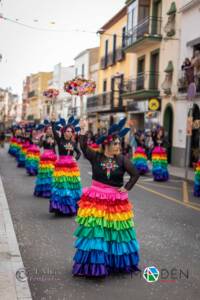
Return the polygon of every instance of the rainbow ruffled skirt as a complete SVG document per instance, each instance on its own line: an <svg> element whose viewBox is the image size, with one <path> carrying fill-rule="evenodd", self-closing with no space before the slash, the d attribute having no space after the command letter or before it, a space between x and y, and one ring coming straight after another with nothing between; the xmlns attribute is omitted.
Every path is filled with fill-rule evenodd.
<svg viewBox="0 0 200 300"><path fill-rule="evenodd" d="M147 156L144 149L141 147L137 147L137 148L133 156L132 161L134 165L140 174L142 175L146 174L149 170L147 160Z"/></svg>
<svg viewBox="0 0 200 300"><path fill-rule="evenodd" d="M34 194L36 197L50 198L51 197L52 183L54 169L54 165L57 158L57 157L53 150L44 150L44 153L41 155L40 160L39 168L35 187Z"/></svg>
<svg viewBox="0 0 200 300"><path fill-rule="evenodd" d="M195 174L194 189L194 196L196 197L200 197L200 160L199 160L196 167Z"/></svg>
<svg viewBox="0 0 200 300"><path fill-rule="evenodd" d="M127 193L120 193L117 188L109 186L93 180L91 188L85 188L81 199L78 204L79 205L78 214L76 220L79 226L75 232L77 239L75 243L77 250L74 259L73 273L75 276L98 277L103 277L108 275L111 273L117 273L119 272L130 273L138 270L139 258L139 245L136 238L136 233L134 227L132 205L129 201Z"/></svg>
<svg viewBox="0 0 200 300"><path fill-rule="evenodd" d="M8 152L10 155L15 156L17 151L18 151L17 143L17 139L18 138L15 137L11 138L10 143L10 144Z"/></svg>
<svg viewBox="0 0 200 300"><path fill-rule="evenodd" d="M17 160L19 155L20 149L21 151L22 145L21 140L18 138L17 138L15 143L14 144L14 156L16 159Z"/></svg>
<svg viewBox="0 0 200 300"><path fill-rule="evenodd" d="M25 165L27 174L31 176L33 176L37 175L38 171L39 162L40 158L40 151L39 147L33 144L29 147L27 152Z"/></svg>
<svg viewBox="0 0 200 300"><path fill-rule="evenodd" d="M76 215L77 211L77 203L80 198L82 194L82 189L81 185L80 172L78 165L73 156L60 156L59 160L55 164L55 168L53 176L52 193L50 201L49 212L53 212L60 213L67 215Z"/></svg>
<svg viewBox="0 0 200 300"><path fill-rule="evenodd" d="M167 181L169 178L168 168L168 164L166 150L162 147L155 147L152 154L152 173L155 181Z"/></svg>
<svg viewBox="0 0 200 300"><path fill-rule="evenodd" d="M27 152L29 147L30 147L30 143L28 142L24 142L26 143L23 143L21 150L20 148L19 154L17 159L18 165L16 166L21 167L25 167L26 157Z"/></svg>

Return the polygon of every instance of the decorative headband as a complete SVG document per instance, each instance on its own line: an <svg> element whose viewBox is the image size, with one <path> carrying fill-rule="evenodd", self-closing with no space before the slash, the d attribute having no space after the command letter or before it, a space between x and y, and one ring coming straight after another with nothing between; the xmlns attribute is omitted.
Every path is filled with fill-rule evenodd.
<svg viewBox="0 0 200 300"><path fill-rule="evenodd" d="M98 138L96 142L96 144L101 145L101 144L106 145L110 144L116 136L120 138L124 137L130 130L130 128L122 128L125 126L126 122L127 119L125 118L121 120L120 120L118 124L114 124L109 128L108 133L107 135L103 135Z"/></svg>
<svg viewBox="0 0 200 300"><path fill-rule="evenodd" d="M68 122L66 122L66 121L64 118L60 118L60 120L56 122L56 129L59 130L65 131L68 127L71 127L74 131L74 132L78 133L81 129L78 125L79 125L79 119L75 119L74 116L71 116L68 120Z"/></svg>

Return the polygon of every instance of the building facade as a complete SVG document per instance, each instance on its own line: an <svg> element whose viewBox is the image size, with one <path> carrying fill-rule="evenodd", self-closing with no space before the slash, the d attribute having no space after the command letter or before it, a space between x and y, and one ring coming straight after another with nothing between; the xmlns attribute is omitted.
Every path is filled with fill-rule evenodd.
<svg viewBox="0 0 200 300"><path fill-rule="evenodd" d="M123 98L121 96L123 83L124 79L130 76L130 74L133 62L133 54L126 54L123 50L125 45L125 41L127 18L127 8L125 5L121 10L106 23L102 27L99 31L100 35L99 62L98 82L96 95L88 98L87 107L88 114L96 120L96 128L99 129L108 128L108 126L119 119L126 114L126 108L123 102Z"/></svg>
<svg viewBox="0 0 200 300"><path fill-rule="evenodd" d="M64 91L64 83L69 80L72 80L74 76L74 67L73 65L68 67L63 67L61 63L58 64L54 66L54 67L52 79L48 83L48 88L54 88L59 90L59 94L55 100L54 106L54 110L59 117L67 118L68 116L68 110L69 106L68 104L72 99L72 97ZM44 117L49 117L52 112L53 106L52 108L51 101L48 101L48 99L45 99L45 101L43 105L43 113Z"/></svg>
<svg viewBox="0 0 200 300"><path fill-rule="evenodd" d="M19 98L18 95L12 93L12 91L8 89L0 89L0 129L2 129L10 127L15 123L20 121L21 119L21 103Z"/></svg>
<svg viewBox="0 0 200 300"><path fill-rule="evenodd" d="M132 71L131 78L125 82L123 91L124 91L123 97L127 103L130 118L133 122L134 126L141 129L147 128L151 128L157 124L161 124L165 127L166 137L170 146L169 149L169 162L172 161L173 149L176 133L174 129L174 117L178 87L178 66L180 46L180 23L181 17L178 13L180 6L180 1L160 0L155 1L151 0L137 0L133 1L129 0L127 3L127 30L125 46L125 53L135 53L135 60Z"/></svg>
<svg viewBox="0 0 200 300"><path fill-rule="evenodd" d="M77 55L74 60L75 62L75 70L74 77L80 77L89 80L93 80L97 83L98 73L98 65L99 53L99 49L100 48L96 47L94 48L86 49ZM69 115L71 114L70 113L78 117L84 118L89 115L88 114L87 107L87 102L88 96L86 95L81 97L77 96L73 96L71 104L71 108L69 111Z"/></svg>
<svg viewBox="0 0 200 300"><path fill-rule="evenodd" d="M180 53L178 65L178 91L175 112L176 117L174 121L175 129L174 137L175 141L173 147L173 163L183 167L184 163L184 157L186 146L186 140L185 135L187 124L187 118L189 107L193 102L193 124L191 140L190 155L190 166L199 159L200 155L200 34L199 30L200 24L200 5L199 1L193 0L192 1L186 0L181 0L179 12L181 17L180 48L179 54ZM193 66L193 70L192 70L196 87L196 95L190 102L188 99L188 95L189 79L187 73L183 68L186 57L189 59Z"/></svg>
<svg viewBox="0 0 200 300"><path fill-rule="evenodd" d="M48 86L48 82L52 79L52 72L40 72L36 74L31 74L29 77L28 98L26 99L27 103L28 103L26 112L27 118L28 119L26 120L39 122L44 118L43 105L44 104L46 99L43 95L44 91L47 90Z"/></svg>

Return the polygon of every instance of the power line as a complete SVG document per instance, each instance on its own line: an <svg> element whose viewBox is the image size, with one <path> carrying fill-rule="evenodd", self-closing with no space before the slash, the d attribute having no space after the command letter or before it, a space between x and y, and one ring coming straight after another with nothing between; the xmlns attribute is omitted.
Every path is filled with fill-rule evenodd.
<svg viewBox="0 0 200 300"><path fill-rule="evenodd" d="M102 33L99 32L91 31L88 30L74 29L67 30L65 29L51 29L39 27L37 27L21 22L17 19L16 20L6 17L5 17L2 15L0 15L0 19L2 19L9 22L13 23L26 28L38 31L48 32L63 33L71 33L75 32L80 33L88 33L97 35ZM115 34L103 33L103 35L109 36L113 36ZM121 38L123 37L120 35L116 35Z"/></svg>

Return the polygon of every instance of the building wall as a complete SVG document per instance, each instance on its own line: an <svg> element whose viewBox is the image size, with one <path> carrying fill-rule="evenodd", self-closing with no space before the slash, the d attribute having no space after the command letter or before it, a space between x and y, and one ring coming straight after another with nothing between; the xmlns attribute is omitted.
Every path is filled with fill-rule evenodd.
<svg viewBox="0 0 200 300"><path fill-rule="evenodd" d="M79 55L79 56L75 58L75 62L74 77L80 76L84 75L82 76L87 79L89 76L89 63L90 55L89 50L85 50L87 51L83 51L83 53ZM82 67L84 64L84 74L82 74Z"/></svg>
<svg viewBox="0 0 200 300"><path fill-rule="evenodd" d="M45 96L44 98L43 93L48 87L48 83L52 78L52 72L40 72L36 74L32 74L30 77L30 92L34 92L35 94L34 96L30 96L28 100L29 100L28 112L26 113L30 116L33 116L33 119L38 120L42 119L43 117L43 104L45 100Z"/></svg>
<svg viewBox="0 0 200 300"><path fill-rule="evenodd" d="M126 58L122 61L118 62L112 66L108 67L104 70L99 70L98 78L98 82L97 91L100 95L103 91L103 81L107 79L107 91L111 91L111 78L117 74L118 73L123 73L124 74L124 78L127 78L131 76L132 72L131 67L132 67L132 63L134 56L134 54L126 54ZM105 56L105 41L108 40L109 42L108 53L112 52L113 50L113 35L116 34L117 36L117 47L115 48L122 47L122 31L123 27L125 27L127 23L127 15L125 15L108 29L103 33L100 36L100 44L99 57L100 59Z"/></svg>

